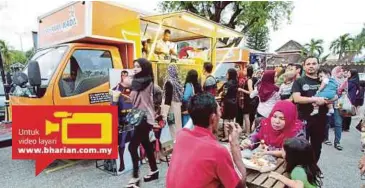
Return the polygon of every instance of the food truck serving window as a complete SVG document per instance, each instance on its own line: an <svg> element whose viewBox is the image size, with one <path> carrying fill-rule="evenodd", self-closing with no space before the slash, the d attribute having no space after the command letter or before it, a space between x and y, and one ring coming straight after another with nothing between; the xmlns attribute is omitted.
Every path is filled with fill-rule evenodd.
<svg viewBox="0 0 365 188"><path fill-rule="evenodd" d="M113 65L111 55L109 51L99 50L75 50L68 62L63 72L62 77L59 84L62 97L74 96L75 95L80 94L96 87L109 81L109 69L113 68Z"/></svg>

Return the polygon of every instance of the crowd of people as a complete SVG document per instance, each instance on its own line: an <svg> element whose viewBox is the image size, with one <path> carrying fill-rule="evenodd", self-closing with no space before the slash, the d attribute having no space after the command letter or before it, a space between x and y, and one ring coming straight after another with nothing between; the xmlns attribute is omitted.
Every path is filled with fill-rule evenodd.
<svg viewBox="0 0 365 188"><path fill-rule="evenodd" d="M357 70L346 70L339 66L330 71L320 67L318 59L314 57L308 57L300 64L291 64L280 70L266 70L262 73L254 71L253 67L249 66L241 70L231 69L227 70L227 80L221 88L217 88L217 82L212 75L213 65L206 62L203 67L205 79L203 84L198 82L200 76L196 70L190 70L187 74L185 83L181 83L176 64L169 64L164 84L161 89L162 101L159 105L153 100L156 94L151 63L143 58L135 60L134 78L126 82L126 86L131 89L130 97L133 107L146 111L146 120L136 127L129 148L133 162L133 177L127 187L138 186L140 180L138 172L140 158L136 149L142 144L146 154L151 170L144 178L146 182L158 179L158 171L156 163L160 157L150 141L150 131L154 130L157 141L164 121L169 126L170 132L175 144L166 180L166 187L217 187L221 184L225 187L246 187L246 170L242 160L241 150L254 150L263 140L267 147L263 154L284 158L287 164L286 171L290 174L289 178L273 172L270 176L281 181L290 187L321 187L323 175L317 164L321 155L322 143L332 145L328 138L329 127L334 127L335 132L334 147L338 150L344 149L340 144L342 131L348 131L351 118L351 113L343 111L342 96L347 96L354 110L363 105L363 87L361 87ZM182 129L191 118L194 126L192 129ZM222 146L221 142L229 142L230 150ZM221 127L223 135L218 135ZM223 119L223 124L218 123ZM217 137L221 138L219 143Z"/></svg>

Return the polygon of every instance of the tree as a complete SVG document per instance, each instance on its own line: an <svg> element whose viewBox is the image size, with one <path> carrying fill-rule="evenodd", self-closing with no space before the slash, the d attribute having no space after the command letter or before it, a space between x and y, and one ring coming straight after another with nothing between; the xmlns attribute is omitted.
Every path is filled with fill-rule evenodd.
<svg viewBox="0 0 365 188"><path fill-rule="evenodd" d="M26 59L30 59L31 57L34 53L34 48L29 49L31 50L26 51L25 55L26 57Z"/></svg>
<svg viewBox="0 0 365 188"><path fill-rule="evenodd" d="M305 50L307 53L307 55L312 56L320 57L323 52L324 51L323 46L322 47L324 41L321 39L315 40L317 39L310 39L312 40L308 43L304 45Z"/></svg>
<svg viewBox="0 0 365 188"><path fill-rule="evenodd" d="M27 59L25 53L21 51L13 50L11 51L12 59L11 64L16 63L18 62L23 64L26 63Z"/></svg>
<svg viewBox="0 0 365 188"><path fill-rule="evenodd" d="M359 34L355 36L354 40L352 42L351 47L351 51L357 55L361 54L363 49L365 48L365 23L364 26L362 30Z"/></svg>
<svg viewBox="0 0 365 188"><path fill-rule="evenodd" d="M349 33L346 34L342 35L337 39L332 42L331 43L330 48L334 54L338 54L339 56L338 58L339 60L342 59L344 54L345 54L351 50L351 46L353 41L353 37L352 39Z"/></svg>
<svg viewBox="0 0 365 188"><path fill-rule="evenodd" d="M276 30L282 21L286 20L290 20L291 13L294 7L292 2L266 1L255 2L243 1L164 1L159 4L159 9L163 12L169 12L186 10L211 20L237 30L245 34L252 28L260 28L269 24ZM236 45L243 39L236 39L227 46L234 44ZM227 44L228 39L220 40Z"/></svg>
<svg viewBox="0 0 365 188"><path fill-rule="evenodd" d="M246 43L247 47L251 48L252 49L261 51L265 51L268 49L269 35L268 37L269 33L268 30L269 30L267 26L264 26L260 28L251 29L247 34Z"/></svg>
<svg viewBox="0 0 365 188"><path fill-rule="evenodd" d="M11 50L10 51L11 47L3 40L0 40L0 51L5 62L4 61L4 66L9 65L11 63L12 59Z"/></svg>

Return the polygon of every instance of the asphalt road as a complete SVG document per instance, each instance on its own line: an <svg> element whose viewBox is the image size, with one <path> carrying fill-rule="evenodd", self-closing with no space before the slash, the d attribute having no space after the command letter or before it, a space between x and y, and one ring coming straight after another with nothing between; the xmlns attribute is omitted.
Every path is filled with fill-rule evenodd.
<svg viewBox="0 0 365 188"><path fill-rule="evenodd" d="M62 170L47 174L43 172L38 176L34 178L34 162L22 160L11 160L11 147L0 149L0 187L7 188L44 188L48 187L65 188L69 187L76 188L104 188L119 188L125 186L131 176L131 172L118 176L113 176L95 168L95 161L83 161L76 165ZM347 133L343 133L342 143L344 150L339 152L332 146L323 145L322 155L319 164L324 174L323 185L324 188L359 188L365 181L361 181L358 169L357 168L358 162L361 156L360 147L360 134L353 128ZM165 182L167 163L159 164L160 174L160 179L149 183L142 183L141 187L156 188L165 187ZM141 169L141 175L145 175L148 171L148 165L143 165ZM331 129L329 137L333 140L334 133Z"/></svg>

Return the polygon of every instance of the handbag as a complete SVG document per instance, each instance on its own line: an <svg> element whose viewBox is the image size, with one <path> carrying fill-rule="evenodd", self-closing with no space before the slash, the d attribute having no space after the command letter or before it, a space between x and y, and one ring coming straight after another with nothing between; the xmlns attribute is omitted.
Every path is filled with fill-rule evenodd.
<svg viewBox="0 0 365 188"><path fill-rule="evenodd" d="M353 105L352 104L347 94L347 91L343 93L338 102L339 109L342 116L345 117L350 117L356 115L356 107Z"/></svg>
<svg viewBox="0 0 365 188"><path fill-rule="evenodd" d="M169 112L167 116L167 121L168 125L174 125L175 123L175 117L173 113Z"/></svg>
<svg viewBox="0 0 365 188"><path fill-rule="evenodd" d="M172 137L170 131L169 126L164 126L161 130L161 132L160 139L159 139L162 145L165 143L166 143L172 140Z"/></svg>
<svg viewBox="0 0 365 188"><path fill-rule="evenodd" d="M129 125L136 127L140 125L142 122L147 120L147 116L146 111L136 108L134 108L127 114L126 119ZM140 93L139 91L133 103L134 105ZM141 98L142 100L143 102L143 98Z"/></svg>
<svg viewBox="0 0 365 188"><path fill-rule="evenodd" d="M135 127L140 125L141 123L147 119L146 114L146 112L142 110L136 108L132 109L127 115L126 118L128 122L128 124Z"/></svg>

